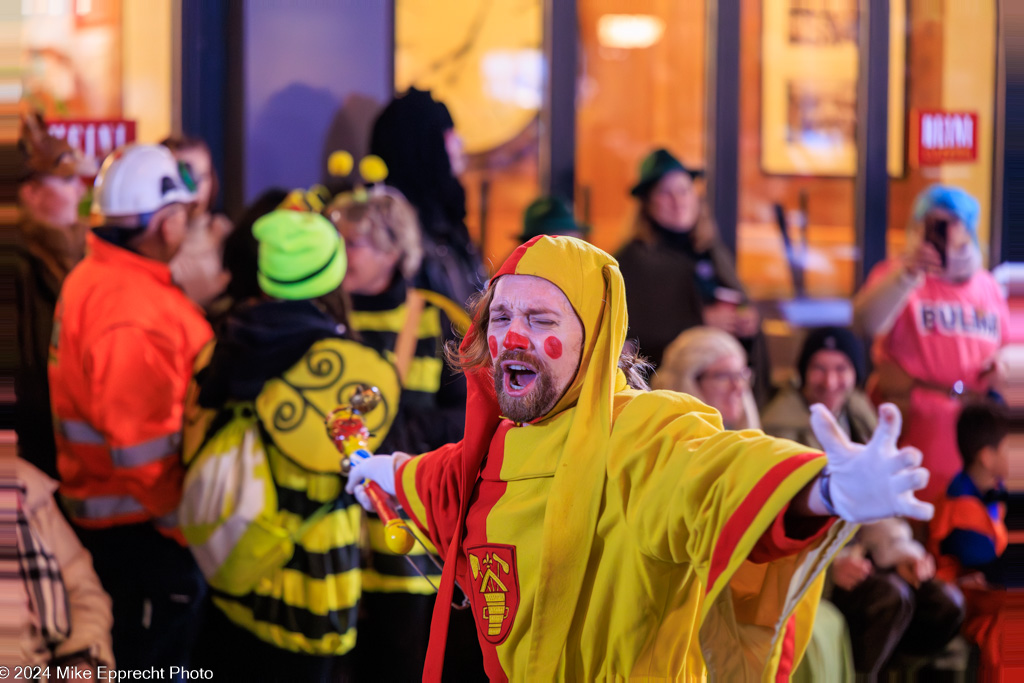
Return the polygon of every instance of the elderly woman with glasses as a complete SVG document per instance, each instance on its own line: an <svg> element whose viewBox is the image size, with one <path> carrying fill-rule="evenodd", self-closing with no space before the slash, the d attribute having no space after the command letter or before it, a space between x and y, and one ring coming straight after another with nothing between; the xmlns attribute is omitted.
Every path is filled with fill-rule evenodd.
<svg viewBox="0 0 1024 683"><path fill-rule="evenodd" d="M751 388L751 374L745 350L735 337L720 329L706 326L698 326L683 332L666 349L661 366L652 381L653 388L684 392L694 396L719 411L726 429L759 429L760 423Z"/></svg>

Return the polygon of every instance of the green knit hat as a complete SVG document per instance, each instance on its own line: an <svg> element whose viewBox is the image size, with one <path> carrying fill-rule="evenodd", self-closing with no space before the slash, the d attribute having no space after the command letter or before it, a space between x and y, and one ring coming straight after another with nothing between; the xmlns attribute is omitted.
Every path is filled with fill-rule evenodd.
<svg viewBox="0 0 1024 683"><path fill-rule="evenodd" d="M586 237L590 230L589 226L583 225L576 222L572 213L563 200L552 196L544 196L537 199L528 206L524 214L523 223L523 230L519 238L520 242L525 242L539 235L566 235Z"/></svg>
<svg viewBox="0 0 1024 683"><path fill-rule="evenodd" d="M336 289L344 279L347 263L343 242L332 224L321 215L304 211L276 210L258 219L253 226L253 234L259 242L257 279L261 289L271 297L289 300L305 300L324 295Z"/></svg>

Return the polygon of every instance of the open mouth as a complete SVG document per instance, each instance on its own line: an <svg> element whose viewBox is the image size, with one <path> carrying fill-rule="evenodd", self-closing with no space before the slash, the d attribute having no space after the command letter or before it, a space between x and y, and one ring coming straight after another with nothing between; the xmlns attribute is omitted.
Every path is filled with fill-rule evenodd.
<svg viewBox="0 0 1024 683"><path fill-rule="evenodd" d="M537 370L530 365L521 361L506 361L502 363L504 389L507 394L511 396L522 396L529 392L537 377Z"/></svg>

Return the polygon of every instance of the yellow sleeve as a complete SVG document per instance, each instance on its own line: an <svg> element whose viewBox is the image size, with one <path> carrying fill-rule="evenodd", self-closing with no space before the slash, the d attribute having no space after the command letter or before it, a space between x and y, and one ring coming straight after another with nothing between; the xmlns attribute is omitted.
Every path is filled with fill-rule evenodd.
<svg viewBox="0 0 1024 683"><path fill-rule="evenodd" d="M613 448L609 460L609 480L619 487L625 517L644 553L661 561L690 564L702 584L701 639L716 643L705 655L709 669L739 675L738 667L777 667L783 658L798 659L806 643L821 589L822 571L852 532L850 525L834 524L815 547L764 565L754 565L746 560L756 544L792 498L817 476L826 463L822 454L799 444L766 436L761 431L724 432L719 414L691 397L669 392L652 392L625 398L629 403L619 410L613 433ZM749 656L736 659L738 650Z"/></svg>
<svg viewBox="0 0 1024 683"><path fill-rule="evenodd" d="M460 493L460 481L455 467L462 449L462 442L455 444L448 444L435 451L411 458L399 468L396 479L396 496L404 509L416 525L439 551L442 557L446 557L448 549L457 528Z"/></svg>
<svg viewBox="0 0 1024 683"><path fill-rule="evenodd" d="M644 553L662 561L692 564L704 580L713 579L735 555L746 556L783 508L824 467L824 456L799 444L769 437L756 430L739 432L723 431L719 414L691 397L667 391L637 395L619 414L612 437L623 447L613 447L609 462L609 479L619 482L627 522L633 529Z"/></svg>

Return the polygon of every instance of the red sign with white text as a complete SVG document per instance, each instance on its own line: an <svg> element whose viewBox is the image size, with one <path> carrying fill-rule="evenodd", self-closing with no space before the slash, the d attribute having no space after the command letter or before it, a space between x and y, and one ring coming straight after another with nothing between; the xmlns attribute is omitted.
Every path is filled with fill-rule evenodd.
<svg viewBox="0 0 1024 683"><path fill-rule="evenodd" d="M978 116L976 112L934 110L916 111L913 123L916 155L914 159L916 166L937 165L952 162L972 162L977 159L978 139Z"/></svg>
<svg viewBox="0 0 1024 683"><path fill-rule="evenodd" d="M101 162L105 156L118 147L135 140L136 132L136 122L131 120L115 120L52 120L47 122L48 132L54 137L65 140L71 147L77 150L86 158Z"/></svg>

